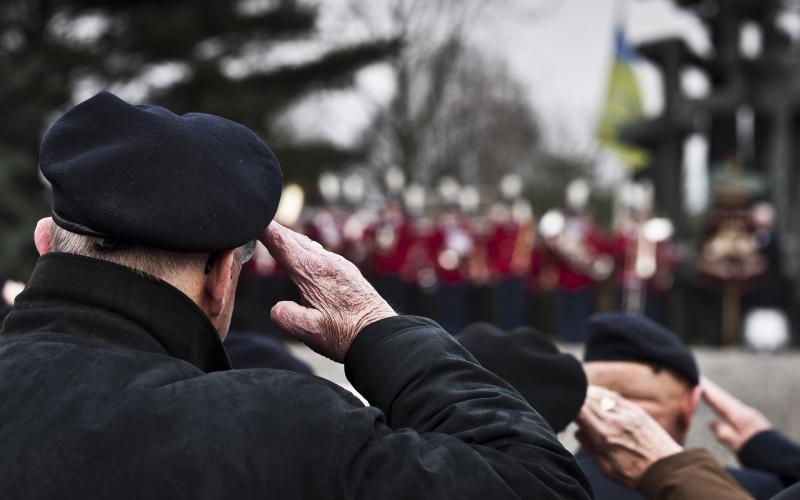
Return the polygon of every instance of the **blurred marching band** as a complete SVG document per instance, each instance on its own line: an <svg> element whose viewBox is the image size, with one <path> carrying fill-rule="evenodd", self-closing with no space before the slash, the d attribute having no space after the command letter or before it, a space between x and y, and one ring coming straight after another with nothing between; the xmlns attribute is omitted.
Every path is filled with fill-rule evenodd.
<svg viewBox="0 0 800 500"><path fill-rule="evenodd" d="M386 170L382 189L373 189L364 175L352 174L342 178L330 173L321 174L318 184L321 203L307 207L303 190L297 185L286 186L276 219L354 262L395 309L405 313L431 316L453 335L472 321L490 321L505 329L531 324L556 334L561 342L582 342L584 321L597 310L621 310L669 324L669 297L680 262L691 261L697 275L724 290L721 309L722 322L733 313L738 329L742 283L760 279L770 268L775 240L770 231L773 217L769 203L757 203L743 210L723 204L711 216L706 236L698 250L687 251L675 243L672 221L653 213L653 186L647 181L627 181L616 190L611 231L605 231L594 221L588 206L592 190L585 179L574 179L566 188L563 207L549 209L538 218L523 195L523 181L515 173L503 176L493 194L460 184L454 177L443 177L434 191L406 182L399 167ZM234 321L236 328L269 331L273 329L262 308L286 296L291 284L264 247L259 246L254 259L245 265ZM724 337L711 342L738 342Z"/></svg>

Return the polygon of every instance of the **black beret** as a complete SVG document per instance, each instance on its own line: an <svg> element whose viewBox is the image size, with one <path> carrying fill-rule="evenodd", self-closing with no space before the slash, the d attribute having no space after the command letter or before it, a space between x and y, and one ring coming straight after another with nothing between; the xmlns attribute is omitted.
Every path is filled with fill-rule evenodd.
<svg viewBox="0 0 800 500"><path fill-rule="evenodd" d="M677 334L661 325L645 317L628 315L619 313L598 314L590 318L587 324L587 338L585 346L584 361L624 361L644 363L660 366L685 379L693 385L699 384L699 370L693 355Z"/></svg>
<svg viewBox="0 0 800 500"><path fill-rule="evenodd" d="M242 125L217 116L200 113L177 114L158 106L129 104L109 92L101 92L71 109L52 125L43 139L40 152L40 168L53 190L52 212L54 221L67 230L126 243L143 245L179 252L207 252L237 247L257 238L275 215L282 188L282 173L275 155L257 135Z"/></svg>
<svg viewBox="0 0 800 500"><path fill-rule="evenodd" d="M549 424L555 432L560 432L578 415L586 396L587 379L580 363L574 356L560 352L556 345L544 335L530 328L521 327L506 333L487 323L476 323L466 327L456 338L479 362L483 367L493 372L514 387Z"/></svg>

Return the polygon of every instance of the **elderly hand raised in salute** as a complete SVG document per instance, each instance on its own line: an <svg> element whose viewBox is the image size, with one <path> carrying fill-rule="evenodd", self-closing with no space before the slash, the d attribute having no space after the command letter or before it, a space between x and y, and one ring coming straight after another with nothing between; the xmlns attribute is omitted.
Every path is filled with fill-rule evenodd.
<svg viewBox="0 0 800 500"><path fill-rule="evenodd" d="M320 244L273 221L259 238L273 256L287 271L291 279L298 287L302 296L302 305L291 301L278 302L271 310L271 319L278 326L301 340L314 350L337 362L343 362L353 340L364 327L378 320L397 315L394 311L361 274L355 265L339 255L325 250Z"/></svg>
<svg viewBox="0 0 800 500"><path fill-rule="evenodd" d="M747 442L756 435L772 428L771 422L758 410L743 403L709 379L704 377L701 381L701 386L703 390L703 399L714 412L717 418L710 425L711 429L718 441L729 448L733 453L738 453Z"/></svg>
<svg viewBox="0 0 800 500"><path fill-rule="evenodd" d="M589 386L586 400L577 420L580 429L576 435L582 445L592 457L596 459L604 473L611 478L630 487L635 487L647 468L659 460L684 450L647 412L638 405L625 399L615 392L598 386Z"/></svg>
<svg viewBox="0 0 800 500"><path fill-rule="evenodd" d="M700 498L736 500L751 498L707 451L702 449L684 450L644 409L614 392L597 386L589 386L585 403L577 419L579 430L576 435L586 450L598 463L607 476L630 487L635 488L648 499L671 500L686 500Z"/></svg>

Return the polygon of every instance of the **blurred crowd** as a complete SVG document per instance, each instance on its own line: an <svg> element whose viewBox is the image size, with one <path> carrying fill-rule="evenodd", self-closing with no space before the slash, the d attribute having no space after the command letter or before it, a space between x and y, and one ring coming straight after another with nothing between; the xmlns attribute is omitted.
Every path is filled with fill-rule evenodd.
<svg viewBox="0 0 800 500"><path fill-rule="evenodd" d="M663 324L671 324L670 295L681 267L690 269L706 286L698 295L705 306L701 313L720 323L727 312L721 298L730 280L724 273L738 269L728 253L739 252L746 268L756 278L743 285L745 313L752 309L781 310L777 280L764 277L781 273L773 230L774 214L769 203L755 203L746 210L741 231L729 228L730 214L714 220L700 249L681 249L675 240L672 221L653 212L653 187L647 182L628 182L619 189L613 204L613 221L609 229L596 223L589 207L591 188L584 179L576 179L566 187L563 206L535 215L529 202L521 195L521 180L512 174L503 178L491 203L482 203L477 189L459 185L454 179L444 178L433 198L414 185L396 195L388 194L378 203L364 203L363 186L353 196L341 197L329 187L338 181L323 176L320 188L324 201L314 206L302 206L301 192L283 220L284 224L309 236L327 249L340 254L357 264L368 279L397 311L435 318L448 332L459 332L468 322L487 321L506 329L527 325L556 333L561 342L583 342L583 325L592 312L617 310L646 316ZM253 260L244 269L234 324L238 329L270 331L274 328L261 312L263 303L272 304L291 291L290 281L263 247L259 247ZM712 335L698 340L719 344L720 335ZM293 197L284 193L283 201L291 206Z"/></svg>

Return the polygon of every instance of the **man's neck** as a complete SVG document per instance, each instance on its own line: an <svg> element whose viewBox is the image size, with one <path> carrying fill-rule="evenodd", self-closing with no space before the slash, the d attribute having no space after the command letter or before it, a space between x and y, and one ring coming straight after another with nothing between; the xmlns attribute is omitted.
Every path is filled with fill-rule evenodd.
<svg viewBox="0 0 800 500"><path fill-rule="evenodd" d="M38 332L64 333L102 341L130 349L159 352L188 361L204 371L226 370L229 365L216 329L205 313L185 294L165 281L142 275L127 267L101 260L64 253L48 253L40 258L25 290L18 296L14 307L3 324L2 335L9 336Z"/></svg>

